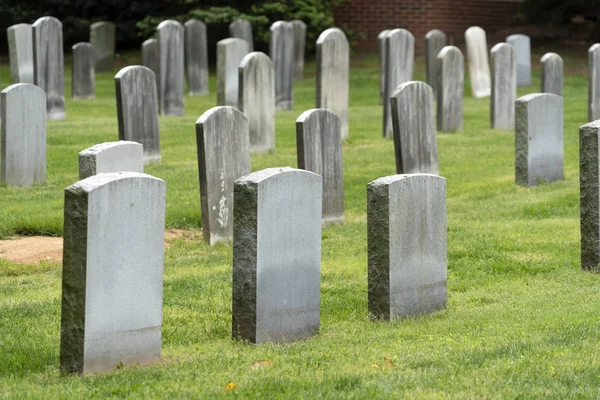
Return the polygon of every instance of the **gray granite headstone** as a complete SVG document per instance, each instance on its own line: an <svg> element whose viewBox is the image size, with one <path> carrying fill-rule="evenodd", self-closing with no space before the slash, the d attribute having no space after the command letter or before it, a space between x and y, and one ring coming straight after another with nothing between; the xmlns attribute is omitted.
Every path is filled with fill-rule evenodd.
<svg viewBox="0 0 600 400"><path fill-rule="evenodd" d="M239 68L239 109L248 118L250 147L252 152L267 152L275 149L275 89L273 65L272 61L266 54L259 52L251 52L242 59Z"/></svg>
<svg viewBox="0 0 600 400"><path fill-rule="evenodd" d="M596 43L589 48L588 53L588 120L591 122L600 119L600 44Z"/></svg>
<svg viewBox="0 0 600 400"><path fill-rule="evenodd" d="M384 92L385 82L386 50L385 43L386 43L385 39L389 32L389 30L383 30L378 34L377 39L378 49L379 73L380 95L380 104L383 104Z"/></svg>
<svg viewBox="0 0 600 400"><path fill-rule="evenodd" d="M330 110L339 117L341 124L342 139L346 139L349 135L348 116L349 105L350 53L350 49L348 41L343 31L337 28L330 28L321 33L316 43L317 50L316 63L317 76L316 83L316 107Z"/></svg>
<svg viewBox="0 0 600 400"><path fill-rule="evenodd" d="M516 100L515 105L516 122L515 127L515 161L516 181L517 185L529 187L537 185L541 181L549 183L555 181L564 179L563 169L564 149L563 97L552 94L544 93L536 93L524 96Z"/></svg>
<svg viewBox="0 0 600 400"><path fill-rule="evenodd" d="M164 247L166 184L163 180L144 174L133 172L96 174L65 189L60 358L60 368L63 373L89 374L105 372L123 366L148 364L160 361L162 328Z"/></svg>
<svg viewBox="0 0 600 400"><path fill-rule="evenodd" d="M11 73L13 83L34 83L33 48L33 33L31 24L23 23L11 26L7 30L7 36L9 49L9 53Z"/></svg>
<svg viewBox="0 0 600 400"><path fill-rule="evenodd" d="M435 97L437 95L437 56L441 49L446 46L446 35L440 30L435 29L428 32L425 36L425 49L426 72L427 82L432 88Z"/></svg>
<svg viewBox="0 0 600 400"><path fill-rule="evenodd" d="M156 77L156 85L157 91L159 86L159 67L160 61L159 54L158 41L155 39L149 39L143 42L141 50L142 56L142 65L148 68L153 71ZM158 92L157 95L161 95Z"/></svg>
<svg viewBox="0 0 600 400"><path fill-rule="evenodd" d="M137 142L143 144L144 159L145 163L159 162L161 158L158 117L158 105L155 74L148 68L143 66L129 66L120 70L115 77L119 134L119 139Z"/></svg>
<svg viewBox="0 0 600 400"><path fill-rule="evenodd" d="M490 96L491 92L491 81L486 34L484 30L477 25L466 30L465 34L465 38L469 68L471 88L473 96L477 98Z"/></svg>
<svg viewBox="0 0 600 400"><path fill-rule="evenodd" d="M238 19L229 24L229 33L231 38L236 38L244 40L248 43L248 52L254 52L254 47L253 34L251 22L248 20L242 19Z"/></svg>
<svg viewBox="0 0 600 400"><path fill-rule="evenodd" d="M514 129L515 119L515 103L517 91L517 74L515 50L512 45L505 43L498 43L491 49L491 57L492 87L490 103L491 118L491 129L497 129L510 130Z"/></svg>
<svg viewBox="0 0 600 400"><path fill-rule="evenodd" d="M270 26L270 56L274 64L275 78L276 110L289 110L293 109L294 60L294 31L291 23L283 21L277 21Z"/></svg>
<svg viewBox="0 0 600 400"><path fill-rule="evenodd" d="M540 59L541 67L541 92L554 94L562 96L563 92L563 59L557 53L547 53Z"/></svg>
<svg viewBox="0 0 600 400"><path fill-rule="evenodd" d="M184 28L179 22L172 20L167 20L160 23L157 28L157 35L159 58L159 80L160 84L159 88L159 108L162 115L171 116L180 116L184 115Z"/></svg>
<svg viewBox="0 0 600 400"><path fill-rule="evenodd" d="M531 50L530 37L523 34L516 34L506 37L506 43L513 45L515 49L517 70L517 87L527 87L531 86Z"/></svg>
<svg viewBox="0 0 600 400"><path fill-rule="evenodd" d="M322 213L323 223L336 223L344 221L344 194L343 171L341 127L341 121L331 110L319 109L304 111L296 121L296 133L298 168L310 171L323 177L323 202Z"/></svg>
<svg viewBox="0 0 600 400"><path fill-rule="evenodd" d="M92 46L90 43L80 42L72 47L72 99L91 99L95 98L95 72L94 51Z"/></svg>
<svg viewBox="0 0 600 400"><path fill-rule="evenodd" d="M235 181L234 196L232 329L233 338L247 340L256 344L268 342L287 343L308 338L317 333L320 326L321 196L321 177L311 172L286 167L265 169L245 176Z"/></svg>
<svg viewBox="0 0 600 400"><path fill-rule="evenodd" d="M118 141L98 144L79 152L79 179L84 179L94 175L102 173L125 172L135 172L144 173L143 147L140 143L128 141Z"/></svg>
<svg viewBox="0 0 600 400"><path fill-rule="evenodd" d="M228 105L234 107L238 107L239 93L239 66L243 58L249 53L248 48L248 44L245 40L234 38L229 38L217 42L217 105Z"/></svg>
<svg viewBox="0 0 600 400"><path fill-rule="evenodd" d="M600 121L596 120L579 128L579 155L580 177L580 223L581 245L581 265L582 269L600 272L600 165L599 161L600 157Z"/></svg>
<svg viewBox="0 0 600 400"><path fill-rule="evenodd" d="M213 245L219 242L231 242L233 231L233 181L250 172L250 150L248 126L248 120L241 111L229 106L218 106L207 111L196 121L196 138L197 142L203 237L208 244Z"/></svg>
<svg viewBox="0 0 600 400"><path fill-rule="evenodd" d="M111 71L114 65L114 61L116 37L116 27L114 23L103 21L91 24L90 29L90 42L94 48L95 60L95 68L96 72L102 72Z"/></svg>
<svg viewBox="0 0 600 400"><path fill-rule="evenodd" d="M193 96L200 95L206 95L209 93L208 68L208 50L206 25L202 22L194 19L188 21L184 24L185 32L185 68L188 86L189 94Z"/></svg>
<svg viewBox="0 0 600 400"><path fill-rule="evenodd" d="M439 174L439 170L435 126L433 93L431 87L424 82L416 81L410 81L400 85L391 97L391 101L396 168L397 174L424 173Z"/></svg>
<svg viewBox="0 0 600 400"><path fill-rule="evenodd" d="M392 119L390 107L390 98L398 86L403 83L412 80L414 64L414 36L408 31L404 29L395 29L390 31L386 37L386 54L385 58L386 64L384 96L383 107L383 137L389 137L392 133Z"/></svg>
<svg viewBox="0 0 600 400"><path fill-rule="evenodd" d="M437 96L437 130L444 132L453 132L462 130L463 124L463 106L464 84L464 58L460 50L454 46L445 46L438 54L436 59L437 63L437 85L438 89Z"/></svg>
<svg viewBox="0 0 600 400"><path fill-rule="evenodd" d="M42 89L32 84L20 83L9 86L0 93L1 144L1 170L0 181L9 186L31 186L35 184L46 184L46 95Z"/></svg>
<svg viewBox="0 0 600 400"><path fill-rule="evenodd" d="M294 38L294 77L295 81L301 81L304 76L305 46L306 38L306 25L303 21L299 20L293 20L290 22L293 26Z"/></svg>
<svg viewBox="0 0 600 400"><path fill-rule="evenodd" d="M427 174L390 175L367 184L368 277L368 306L370 315L375 319L392 320L436 311L445 307L447 299L447 249L446 216L446 181L443 177Z"/></svg>
<svg viewBox="0 0 600 400"><path fill-rule="evenodd" d="M64 61L62 31L62 23L57 19L53 17L42 17L32 25L33 33L34 77L34 83L46 92L47 112L47 118L53 120L65 120L64 78Z"/></svg>

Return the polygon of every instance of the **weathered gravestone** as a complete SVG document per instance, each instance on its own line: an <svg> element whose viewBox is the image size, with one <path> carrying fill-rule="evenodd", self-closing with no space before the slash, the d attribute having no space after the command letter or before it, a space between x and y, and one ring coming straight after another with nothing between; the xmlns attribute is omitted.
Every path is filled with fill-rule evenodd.
<svg viewBox="0 0 600 400"><path fill-rule="evenodd" d="M414 64L414 36L408 31L404 29L395 29L390 31L386 37L386 52L385 59L386 63L385 74L385 82L383 108L383 137L389 137L392 133L392 120L390 106L390 98L398 86L403 83L412 80Z"/></svg>
<svg viewBox="0 0 600 400"><path fill-rule="evenodd" d="M582 269L600 272L600 165L599 161L600 147L600 121L596 120L581 127L579 131L579 154L580 176L580 223L581 245L581 265Z"/></svg>
<svg viewBox="0 0 600 400"><path fill-rule="evenodd" d="M290 23L292 24L294 36L294 80L299 81L303 79L304 73L305 50L306 34L306 25L303 21L299 20L292 20Z"/></svg>
<svg viewBox="0 0 600 400"><path fill-rule="evenodd" d="M526 87L531 86L531 52L530 37L523 34L516 34L506 37L506 43L514 46L516 58L517 80L517 87Z"/></svg>
<svg viewBox="0 0 600 400"><path fill-rule="evenodd" d="M149 68L142 66L128 66L119 71L115 77L118 123L120 140L134 141L143 144L144 159L145 163L159 162L161 158L158 117L158 104L155 75Z"/></svg>
<svg viewBox="0 0 600 400"><path fill-rule="evenodd" d="M298 168L310 171L322 176L323 186L323 198L322 215L323 223L333 223L344 222L344 194L342 148L341 127L340 119L331 111L323 109L314 109L303 112L296 122L296 135Z"/></svg>
<svg viewBox="0 0 600 400"><path fill-rule="evenodd" d="M428 32L425 37L425 48L426 72L427 82L432 88L435 97L437 94L437 71L438 65L437 60L437 56L441 49L446 46L446 35L440 30L435 29Z"/></svg>
<svg viewBox="0 0 600 400"><path fill-rule="evenodd" d="M588 53L588 120L591 122L600 119L600 44L596 43L589 48Z"/></svg>
<svg viewBox="0 0 600 400"><path fill-rule="evenodd" d="M248 52L254 52L253 36L252 27L250 20L241 19L237 19L229 25L229 33L231 38L236 38L244 40L248 43Z"/></svg>
<svg viewBox="0 0 600 400"><path fill-rule="evenodd" d="M563 60L557 53L547 53L540 59L541 67L541 92L554 94L562 96L563 90Z"/></svg>
<svg viewBox="0 0 600 400"><path fill-rule="evenodd" d="M233 231L233 181L250 172L250 152L248 122L243 113L233 107L219 106L206 111L196 122L196 134L198 153L198 161L203 232L204 240L212 246L218 242L227 242L231 240Z"/></svg>
<svg viewBox="0 0 600 400"><path fill-rule="evenodd" d="M273 63L266 54L259 52L252 52L243 58L239 67L239 108L248 119L250 147L252 152L267 152L275 149L275 93Z"/></svg>
<svg viewBox="0 0 600 400"><path fill-rule="evenodd" d="M384 95L385 79L386 53L386 49L385 45L386 43L385 39L389 32L389 30L384 30L379 33L377 37L378 50L379 62L379 73L380 95L380 104L383 104Z"/></svg>
<svg viewBox="0 0 600 400"><path fill-rule="evenodd" d="M160 62L159 63L159 99L160 111L162 115L173 116L180 116L184 115L184 28L179 22L172 20L167 20L160 23L157 28L158 49Z"/></svg>
<svg viewBox="0 0 600 400"><path fill-rule="evenodd" d="M439 174L439 170L434 115L433 93L431 87L424 82L410 81L400 85L391 98L394 144L397 174L424 173Z"/></svg>
<svg viewBox="0 0 600 400"><path fill-rule="evenodd" d="M187 79L189 94L194 96L197 95L205 95L209 93L208 72L208 51L206 25L202 22L194 19L188 21L184 24L185 32L185 70Z"/></svg>
<svg viewBox="0 0 600 400"><path fill-rule="evenodd" d="M498 43L491 49L492 75L492 86L490 110L491 112L491 129L499 129L510 130L514 129L515 115L515 103L517 91L516 66L515 50L512 45L505 43Z"/></svg>
<svg viewBox="0 0 600 400"><path fill-rule="evenodd" d="M102 173L125 172L135 172L144 173L143 147L140 143L128 141L118 141L116 142L107 142L95 145L80 152L78 160L79 168L79 179L84 179Z"/></svg>
<svg viewBox="0 0 600 400"><path fill-rule="evenodd" d="M248 48L248 44L245 40L234 38L229 38L217 42L217 103L220 105L228 105L234 107L238 107L239 93L239 66L243 58L249 53Z"/></svg>
<svg viewBox="0 0 600 400"><path fill-rule="evenodd" d="M370 314L376 319L391 320L435 311L445 307L447 299L447 249L446 226L446 182L444 178L428 174L410 174L384 177L367 184L368 269L368 306Z"/></svg>
<svg viewBox="0 0 600 400"><path fill-rule="evenodd" d="M464 83L464 58L461 52L457 47L451 46L445 46L438 54L436 59L437 63L436 73L438 74L437 79L437 130L444 132L452 132L462 130L463 124L463 105Z"/></svg>
<svg viewBox="0 0 600 400"><path fill-rule="evenodd" d="M469 28L465 33L465 38L469 68L471 87L473 96L477 98L490 96L491 92L491 85L490 72L486 34L482 28L475 26Z"/></svg>
<svg viewBox="0 0 600 400"><path fill-rule="evenodd" d="M533 93L519 98L515 103L516 122L515 127L515 168L517 185L529 187L537 185L539 181L550 182L564 179L563 168L564 150L563 125L563 97L552 94Z"/></svg>
<svg viewBox="0 0 600 400"><path fill-rule="evenodd" d="M23 23L11 26L7 30L7 36L9 49L9 53L11 73L13 83L34 83L33 48L33 40L32 25Z"/></svg>
<svg viewBox="0 0 600 400"><path fill-rule="evenodd" d="M245 176L235 181L234 208L232 325L233 338L246 340L257 344L267 342L285 343L308 338L318 332L320 324L321 198L321 177L313 173L287 167L266 169Z"/></svg>
<svg viewBox="0 0 600 400"><path fill-rule="evenodd" d="M159 54L158 41L155 39L149 39L143 42L141 50L142 56L142 65L148 68L154 72L156 79L156 87L158 91L159 83L159 67L160 61ZM157 95L161 95L158 92Z"/></svg>
<svg viewBox="0 0 600 400"><path fill-rule="evenodd" d="M289 110L293 109L293 94L294 72L294 31L291 23L283 21L277 21L270 26L270 56L273 61L275 76L276 110Z"/></svg>
<svg viewBox="0 0 600 400"><path fill-rule="evenodd" d="M90 42L92 45L94 50L95 64L95 72L101 72L110 71L113 69L115 52L116 30L115 23L102 21L91 24L90 29Z"/></svg>
<svg viewBox="0 0 600 400"><path fill-rule="evenodd" d="M132 172L96 174L65 189L60 362L61 372L83 374L100 373L123 366L154 363L160 360L162 321L165 213L165 181L148 175Z"/></svg>
<svg viewBox="0 0 600 400"><path fill-rule="evenodd" d="M34 77L34 83L46 92L47 111L46 115L48 119L55 120L63 120L65 116L64 81L64 61L62 31L62 23L57 19L53 17L42 17L32 25L33 33Z"/></svg>
<svg viewBox="0 0 600 400"><path fill-rule="evenodd" d="M316 63L316 72L317 76L316 83L316 107L330 110L339 117L341 124L342 139L348 138L349 134L348 118L349 98L350 49L348 41L343 31L337 28L330 28L321 33L316 43L317 48Z"/></svg>
<svg viewBox="0 0 600 400"><path fill-rule="evenodd" d="M35 85L24 83L10 85L0 93L1 143L1 181L9 186L31 186L35 184L45 184L46 177L46 96L43 90Z"/></svg>
<svg viewBox="0 0 600 400"><path fill-rule="evenodd" d="M89 43L82 42L72 46L72 99L91 99L95 98L95 72L94 51L92 45Z"/></svg>

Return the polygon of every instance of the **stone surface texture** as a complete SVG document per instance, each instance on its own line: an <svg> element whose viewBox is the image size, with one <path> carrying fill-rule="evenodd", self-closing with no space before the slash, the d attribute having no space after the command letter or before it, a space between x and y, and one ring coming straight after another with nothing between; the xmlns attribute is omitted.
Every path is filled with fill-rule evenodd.
<svg viewBox="0 0 600 400"><path fill-rule="evenodd" d="M90 25L90 42L92 45L94 50L95 68L96 72L102 72L111 71L114 66L114 61L116 38L116 26L114 23L103 21L94 23Z"/></svg>
<svg viewBox="0 0 600 400"><path fill-rule="evenodd" d="M596 43L589 48L588 53L588 120L591 122L600 119L600 44Z"/></svg>
<svg viewBox="0 0 600 400"><path fill-rule="evenodd" d="M348 116L349 110L350 48L349 43L343 31L337 28L330 28L321 33L316 43L317 48L316 65L317 72L316 87L316 107L330 110L339 117L341 124L342 139L349 138L349 131Z"/></svg>
<svg viewBox="0 0 600 400"><path fill-rule="evenodd" d="M490 96L491 92L491 81L486 34L484 30L477 25L466 30L465 35L465 41L467 50L467 54L472 92L473 96L477 98Z"/></svg>
<svg viewBox="0 0 600 400"><path fill-rule="evenodd" d="M428 313L444 308L447 300L447 249L446 216L446 180L438 176L426 174L409 174L384 177L367 184L368 277L368 306L370 315L376 319L390 320Z"/></svg>
<svg viewBox="0 0 600 400"><path fill-rule="evenodd" d="M271 25L270 30L270 56L273 61L275 76L276 110L289 110L293 109L294 60L294 30L293 26L290 22L278 21Z"/></svg>
<svg viewBox="0 0 600 400"><path fill-rule="evenodd" d="M514 46L506 43L498 43L491 49L492 77L492 88L490 108L491 116L490 114L491 128L494 129L513 130L515 125L515 103L517 92L517 73L515 51Z"/></svg>
<svg viewBox="0 0 600 400"><path fill-rule="evenodd" d="M217 101L218 105L226 105L234 107L238 107L239 95L239 66L242 60L249 52L248 42L244 40L235 38L229 38L217 42Z"/></svg>
<svg viewBox="0 0 600 400"><path fill-rule="evenodd" d="M303 21L299 20L293 20L289 23L291 23L293 27L294 37L294 80L299 81L303 80L304 74L305 49L306 37L306 25Z"/></svg>
<svg viewBox="0 0 600 400"><path fill-rule="evenodd" d="M523 34L516 34L506 37L506 43L513 45L515 49L517 70L517 87L527 87L531 86L531 50L530 37Z"/></svg>
<svg viewBox="0 0 600 400"><path fill-rule="evenodd" d="M600 121L594 121L579 128L579 154L580 176L580 223L581 245L581 265L582 269L596 272L600 272L600 175L600 167L599 158L600 150L599 144L600 132Z"/></svg>
<svg viewBox="0 0 600 400"><path fill-rule="evenodd" d="M438 88L437 85L437 67L438 69L437 57L438 53L446 46L446 35L440 30L435 29L428 32L425 36L425 50L426 72L427 82L432 88L435 97L437 94Z"/></svg>
<svg viewBox="0 0 600 400"><path fill-rule="evenodd" d="M184 28L179 22L172 20L167 20L160 23L157 28L157 35L159 58L159 80L160 84L159 89L160 93L159 97L160 113L167 116L181 116L185 114L184 105Z"/></svg>
<svg viewBox="0 0 600 400"><path fill-rule="evenodd" d="M7 36L9 52L11 74L13 83L34 83L33 47L33 33L31 24L22 23L10 26L7 30Z"/></svg>
<svg viewBox="0 0 600 400"><path fill-rule="evenodd" d="M464 85L464 58L460 50L454 46L446 46L437 54L437 85L438 89L437 96L437 130L444 132L450 132L461 131L463 126L463 107Z"/></svg>
<svg viewBox="0 0 600 400"><path fill-rule="evenodd" d="M298 168L310 171L322 176L323 184L323 195L322 218L324 223L338 223L344 221L344 194L343 171L341 125L340 119L331 111L323 109L314 109L303 112L296 122L296 133Z"/></svg>
<svg viewBox="0 0 600 400"><path fill-rule="evenodd" d="M385 83L385 77L386 55L386 43L385 39L390 31L388 30L384 30L379 33L377 37L379 69L380 98L380 104L383 104Z"/></svg>
<svg viewBox="0 0 600 400"><path fill-rule="evenodd" d="M196 121L196 137L197 141L203 237L208 244L213 245L219 242L231 242L233 231L233 191L234 181L250 172L250 150L248 126L248 120L241 111L229 106L218 106L207 111Z"/></svg>
<svg viewBox="0 0 600 400"><path fill-rule="evenodd" d="M311 172L286 167L265 169L242 177L235 182L234 211L232 326L233 337L259 344L267 342L286 343L309 338L318 332L320 324L321 199L321 177Z"/></svg>
<svg viewBox="0 0 600 400"><path fill-rule="evenodd" d="M253 34L251 22L248 20L242 19L238 19L229 24L229 33L231 38L236 38L244 40L248 43L248 52L254 52L254 47Z"/></svg>
<svg viewBox="0 0 600 400"><path fill-rule="evenodd" d="M540 59L541 67L541 92L555 94L561 96L563 95L563 59L557 53L547 53Z"/></svg>
<svg viewBox="0 0 600 400"><path fill-rule="evenodd" d="M185 35L185 70L187 81L189 94L193 96L202 95L207 95L209 92L208 50L206 25L202 22L194 19L184 23Z"/></svg>
<svg viewBox="0 0 600 400"><path fill-rule="evenodd" d="M92 46L90 43L80 42L72 47L72 99L91 99L95 98L95 72L94 51Z"/></svg>
<svg viewBox="0 0 600 400"><path fill-rule="evenodd" d="M149 39L143 42L141 50L142 56L142 65L148 68L154 72L156 79L156 86L158 92L159 83L159 67L160 61L158 43L157 39ZM157 97L161 94L157 92Z"/></svg>
<svg viewBox="0 0 600 400"><path fill-rule="evenodd" d="M118 141L98 144L79 152L79 179L85 179L91 176L102 173L127 172L133 172L144 173L143 147L140 143L128 141Z"/></svg>
<svg viewBox="0 0 600 400"><path fill-rule="evenodd" d="M160 362L162 321L165 211L166 182L151 176L133 172L94 175L65 189L64 235L60 355L61 372L84 374L100 373L125 366Z"/></svg>

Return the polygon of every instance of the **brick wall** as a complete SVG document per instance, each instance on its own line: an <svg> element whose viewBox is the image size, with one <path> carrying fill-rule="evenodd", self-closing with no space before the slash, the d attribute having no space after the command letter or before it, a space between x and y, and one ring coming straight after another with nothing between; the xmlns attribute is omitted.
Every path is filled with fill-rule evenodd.
<svg viewBox="0 0 600 400"><path fill-rule="evenodd" d="M375 51L377 34L386 29L403 28L408 30L414 35L416 51L422 53L424 46L424 36L430 29L439 29L446 33L449 43L464 43L464 32L468 27L476 25L481 27L489 33L504 29L510 26L514 15L520 7L521 0L389 0L350 0L335 10L334 15L336 26L349 28L363 34L366 37L357 44L360 49Z"/></svg>

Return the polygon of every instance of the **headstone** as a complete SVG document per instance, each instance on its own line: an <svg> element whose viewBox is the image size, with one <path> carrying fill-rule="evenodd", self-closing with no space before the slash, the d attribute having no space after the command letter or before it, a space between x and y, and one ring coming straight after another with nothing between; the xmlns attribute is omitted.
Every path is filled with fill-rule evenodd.
<svg viewBox="0 0 600 400"><path fill-rule="evenodd" d="M563 60L557 53L547 53L540 59L541 67L541 92L554 94L562 96L563 92Z"/></svg>
<svg viewBox="0 0 600 400"><path fill-rule="evenodd" d="M217 42L217 103L220 105L228 105L234 107L238 107L239 93L239 66L243 58L249 53L248 48L248 44L245 40L234 38L229 38Z"/></svg>
<svg viewBox="0 0 600 400"><path fill-rule="evenodd" d="M563 168L564 150L563 97L552 94L533 93L519 98L515 103L516 122L515 127L515 161L516 181L517 185L529 187L537 185L539 181L550 182L564 179Z"/></svg>
<svg viewBox="0 0 600 400"><path fill-rule="evenodd" d="M143 147L140 143L128 141L118 141L98 144L79 152L79 179L84 179L102 173L125 172L144 172L143 151Z"/></svg>
<svg viewBox="0 0 600 400"><path fill-rule="evenodd" d="M491 83L486 34L484 30L477 26L468 28L465 34L465 38L472 93L474 97L478 98L490 96L491 92Z"/></svg>
<svg viewBox="0 0 600 400"><path fill-rule="evenodd" d="M33 48L33 40L32 25L23 23L11 26L7 30L7 36L9 49L9 53L11 73L13 83L34 83Z"/></svg>
<svg viewBox="0 0 600 400"><path fill-rule="evenodd" d="M588 53L588 105L589 103L588 112L588 118L590 122L600 119L600 44L596 43L589 48Z"/></svg>
<svg viewBox="0 0 600 400"><path fill-rule="evenodd" d="M348 118L349 100L349 89L350 53L348 40L343 32L337 28L330 28L321 33L316 43L317 50L316 65L317 72L316 89L316 107L330 110L339 117L341 124L342 139L348 138L349 134Z"/></svg>
<svg viewBox="0 0 600 400"><path fill-rule="evenodd" d="M505 43L498 43L491 49L492 76L491 109L491 129L499 129L510 130L514 129L515 117L515 103L517 91L516 66L515 50L512 45Z"/></svg>
<svg viewBox="0 0 600 400"><path fill-rule="evenodd" d="M91 99L95 98L95 72L94 51L92 46L90 43L80 42L72 47L72 99Z"/></svg>
<svg viewBox="0 0 600 400"><path fill-rule="evenodd" d="M516 34L506 37L506 43L513 45L515 49L517 70L517 87L527 87L531 86L531 52L530 37L523 34Z"/></svg>
<svg viewBox="0 0 600 400"><path fill-rule="evenodd" d="M375 319L392 320L436 311L445 307L447 299L447 249L446 216L446 182L444 178L428 174L410 174L383 177L368 184L367 189L368 272L368 304L369 312Z"/></svg>
<svg viewBox="0 0 600 400"><path fill-rule="evenodd" d="M219 242L230 242L233 232L233 181L250 172L250 152L248 122L243 113L233 107L225 106L218 106L207 111L196 121L196 135L198 151L198 160L202 217L203 238L208 244L213 245Z"/></svg>
<svg viewBox="0 0 600 400"><path fill-rule="evenodd" d="M145 163L159 162L161 158L158 117L158 104L155 75L149 68L142 66L129 66L120 70L115 77L119 134L119 139L143 144L144 159Z"/></svg>
<svg viewBox="0 0 600 400"><path fill-rule="evenodd" d="M164 249L165 205L165 181L148 175L132 172L123 172L94 175L65 189L64 211L64 236L62 289L60 363L62 372L84 374L100 373L124 366L160 362L162 327Z"/></svg>
<svg viewBox="0 0 600 400"><path fill-rule="evenodd" d="M101 72L112 71L114 63L116 32L116 27L114 23L102 21L91 24L90 29L90 42L93 47L95 55L95 68L96 72Z"/></svg>
<svg viewBox="0 0 600 400"><path fill-rule="evenodd" d="M229 32L231 38L236 38L244 40L248 43L248 52L253 52L254 48L253 35L251 21L243 19L238 19L229 24Z"/></svg>
<svg viewBox="0 0 600 400"><path fill-rule="evenodd" d="M234 208L232 326L233 337L258 344L267 342L286 343L309 338L318 332L320 323L321 199L321 177L311 172L288 168L269 168L245 176L235 181Z"/></svg>
<svg viewBox="0 0 600 400"><path fill-rule="evenodd" d="M396 170L398 174L424 173L439 174L439 170L434 115L433 93L431 87L424 82L416 81L410 81L400 85L391 98L394 144L396 164Z"/></svg>
<svg viewBox="0 0 600 400"><path fill-rule="evenodd" d="M167 20L160 23L157 28L158 49L160 62L159 65L159 79L160 83L159 90L160 91L159 98L160 111L162 115L173 116L180 116L184 115L184 28L179 22L172 20Z"/></svg>
<svg viewBox="0 0 600 400"><path fill-rule="evenodd" d="M441 49L446 46L446 35L440 30L435 29L428 32L425 37L425 45L426 49L425 53L426 61L426 70L427 82L432 88L435 97L437 94L437 56Z"/></svg>
<svg viewBox="0 0 600 400"><path fill-rule="evenodd" d="M581 265L582 269L596 272L600 272L600 167L599 159L600 149L599 145L600 141L600 121L596 120L579 128L579 154L580 176L580 223L581 245Z"/></svg>
<svg viewBox="0 0 600 400"><path fill-rule="evenodd" d="M463 105L464 83L464 58L460 50L454 46L446 46L437 54L437 66L436 71L437 75L437 130L444 132L453 132L462 130L463 124Z"/></svg>
<svg viewBox="0 0 600 400"><path fill-rule="evenodd" d="M277 21L270 26L270 56L274 64L275 78L276 110L289 110L293 109L293 94L294 72L294 30L291 23L283 21Z"/></svg>
<svg viewBox="0 0 600 400"><path fill-rule="evenodd" d="M251 52L242 59L239 68L239 108L248 119L250 147L252 152L267 152L275 149L275 89L273 65L272 61L266 54L259 52Z"/></svg>
<svg viewBox="0 0 600 400"><path fill-rule="evenodd" d="M399 85L405 82L412 80L414 64L414 36L408 31L404 29L394 29L389 32L386 38L386 64L384 96L383 107L383 137L388 137L393 133L390 105L390 98Z"/></svg>
<svg viewBox="0 0 600 400"><path fill-rule="evenodd" d="M290 23L292 24L294 36L294 81L302 81L304 74L305 46L306 38L306 25L303 21L299 20L292 20Z"/></svg>
<svg viewBox="0 0 600 400"><path fill-rule="evenodd" d="M378 46L379 66L379 72L380 94L380 104L383 104L384 94L385 80L386 52L385 43L385 39L389 32L389 30L383 30L378 34L377 41Z"/></svg>
<svg viewBox="0 0 600 400"><path fill-rule="evenodd" d="M324 223L336 223L344 221L344 194L342 148L341 127L340 119L331 111L323 109L314 109L303 112L296 122L296 133L298 168L310 171L322 176L323 186L323 197L322 218Z"/></svg>
<svg viewBox="0 0 600 400"><path fill-rule="evenodd" d="M142 55L142 65L148 68L153 71L156 77L156 83L157 91L160 83L159 80L159 67L160 61L158 43L157 39L149 39L143 42L141 51ZM159 95L159 93L156 94Z"/></svg>
<svg viewBox="0 0 600 400"><path fill-rule="evenodd" d="M185 65L189 94L193 96L200 95L206 95L209 93L208 72L208 51L206 25L202 22L194 19L188 21L184 24L185 32Z"/></svg>
<svg viewBox="0 0 600 400"><path fill-rule="evenodd" d="M62 31L62 23L57 19L53 17L42 17L35 22L32 26L33 32L34 78L34 83L46 92L47 111L46 115L48 119L55 120L63 120L65 116L64 81L64 61Z"/></svg>
<svg viewBox="0 0 600 400"><path fill-rule="evenodd" d="M45 184L46 178L46 98L44 91L35 85L24 83L10 85L0 93L1 143L1 181L9 186L31 186L35 184Z"/></svg>

